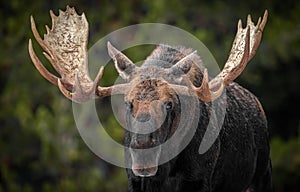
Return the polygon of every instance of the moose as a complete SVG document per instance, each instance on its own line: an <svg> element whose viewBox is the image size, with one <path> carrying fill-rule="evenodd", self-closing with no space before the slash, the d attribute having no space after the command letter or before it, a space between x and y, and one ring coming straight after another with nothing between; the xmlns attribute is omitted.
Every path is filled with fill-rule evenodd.
<svg viewBox="0 0 300 192"><path fill-rule="evenodd" d="M228 59L222 71L213 78L208 76L208 72L195 50L178 45L174 46L162 44L158 45L140 67L136 65L120 51L115 48L110 42L107 43L108 53L114 62L116 70L126 83L105 87L98 85L104 71L104 66L100 69L94 81L88 74L87 44L88 40L88 23L84 14L78 15L74 8L67 6L66 11L61 11L57 17L51 10L52 28L46 26L47 32L42 39L37 31L33 17L31 15L31 27L35 38L44 51L44 55L61 77L51 74L43 65L34 52L31 39L29 39L29 54L32 61L43 77L58 87L65 97L75 102L81 103L93 99L108 97L114 94L120 94L124 95L126 127L124 146L128 147L125 153L125 161L130 162L131 168L126 169L128 177L128 191L133 192L143 191L148 192L186 191L190 192L195 191L237 191L272 191L270 150L268 138L267 121L263 108L257 98L249 91L233 81L240 75L248 63L253 57L260 43L263 30L267 20L268 12L265 11L263 18L259 18L257 25L253 23L250 14L247 19L247 25L244 29L239 19L237 31ZM165 149L158 147L170 140L177 130L181 115L180 95L184 98L196 97L200 114L196 129L193 136L185 147L178 155L166 162L160 164L159 160ZM201 155L198 150L200 143L204 136L211 114L211 103L215 101L226 106L226 112L222 126L216 139L208 150ZM135 149L146 149L156 147L153 153L143 155L136 153ZM154 126L154 131L145 133L130 131L147 129ZM226 97L221 96L226 92Z"/></svg>

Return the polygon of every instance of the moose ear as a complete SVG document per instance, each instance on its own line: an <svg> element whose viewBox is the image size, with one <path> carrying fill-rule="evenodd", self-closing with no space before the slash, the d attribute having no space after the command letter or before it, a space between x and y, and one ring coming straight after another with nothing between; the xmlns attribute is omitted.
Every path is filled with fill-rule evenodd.
<svg viewBox="0 0 300 192"><path fill-rule="evenodd" d="M171 73L173 73L175 75L181 75L182 73L187 74L190 70L192 66L193 60L194 57L197 56L196 51L195 51L191 53L180 60L174 65L169 69L171 69Z"/></svg>
<svg viewBox="0 0 300 192"><path fill-rule="evenodd" d="M129 80L132 73L136 69L136 65L132 64L134 63L129 59L121 52L114 47L112 46L110 42L107 43L108 53L109 55L113 60L115 64L115 68L116 68L120 76L125 80Z"/></svg>

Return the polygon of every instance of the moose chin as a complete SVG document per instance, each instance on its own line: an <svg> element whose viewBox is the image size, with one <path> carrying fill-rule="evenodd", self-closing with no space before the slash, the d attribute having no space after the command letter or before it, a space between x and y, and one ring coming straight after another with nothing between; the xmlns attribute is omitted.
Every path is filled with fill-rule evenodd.
<svg viewBox="0 0 300 192"><path fill-rule="evenodd" d="M74 8L67 7L65 12L61 11L58 17L50 11L52 20L52 29L48 28L43 40L37 31L33 17L31 17L31 27L35 38L44 50L44 55L60 75L60 77L51 74L43 65L34 52L31 39L29 42L29 53L32 61L42 76L53 84L58 86L63 95L72 101L81 103L91 99L103 98L116 94L124 95L126 110L126 129L124 142L126 162L131 165L127 170L128 180L128 191L133 192L143 191L150 192L186 191L190 192L197 191L238 191L271 191L271 165L266 116L258 99L250 92L233 81L240 75L255 54L261 40L263 30L267 20L268 11L265 11L263 18L259 18L257 25L253 23L249 14L246 27L242 28L242 21L238 22L237 32L227 61L222 71L216 77L209 77L207 71L202 62L201 57L195 50L181 46L174 46L162 44L157 46L140 67L136 66L130 59L108 42L107 46L109 55L113 60L120 76L125 80L125 84L118 84L108 87L103 87L98 85L104 71L104 67L101 67L94 81L90 78L88 71L87 46L88 42L88 23L84 14L78 15ZM163 154L170 152L162 146L180 129L179 123L183 113L180 96L184 98L196 98L200 116L193 136L185 147L177 156L166 162L160 163ZM198 150L212 114L211 105L214 100L224 104L226 109L224 121L219 134L213 144L206 153L199 154ZM226 92L226 97L220 97ZM183 141L186 135L181 135ZM189 125L184 128L190 129Z"/></svg>

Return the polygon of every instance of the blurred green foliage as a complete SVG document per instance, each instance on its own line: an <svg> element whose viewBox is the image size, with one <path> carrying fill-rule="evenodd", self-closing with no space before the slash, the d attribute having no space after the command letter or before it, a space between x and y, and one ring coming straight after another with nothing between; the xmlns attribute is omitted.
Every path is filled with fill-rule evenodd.
<svg viewBox="0 0 300 192"><path fill-rule="evenodd" d="M59 9L65 9L66 5L75 6L79 13L85 12L90 26L89 48L100 38L112 31L133 24L147 22L156 22L174 25L188 31L204 42L213 54L221 67L225 62L233 40L238 19L242 18L244 22L249 12L256 21L266 8L269 12L269 18L266 26L261 45L256 55L241 76L236 80L242 85L255 93L263 104L268 118L271 137L271 153L273 164L273 177L275 191L299 191L300 171L300 138L299 134L300 122L299 102L300 90L299 86L300 80L300 3L296 1L232 1L210 1L182 0L164 1L160 0L142 1L135 0L123 1L112 0L98 1L63 1L53 0L48 2L39 0L29 1L11 0L0 3L0 36L1 40L0 49L0 152L0 191L102 191L126 191L127 180L124 169L118 168L104 162L90 151L80 137L74 122L70 102L61 95L56 87L50 84L37 72L29 58L27 49L28 39L33 37L29 25L30 14L34 15L40 34L46 33L43 25L51 23L48 12L50 8L57 14ZM112 110L108 108L100 112L107 127L113 127L108 132L117 140L121 142L123 137L123 132L114 118L108 112ZM105 69L104 84L110 84L118 75L112 65ZM144 59L150 50L141 50L136 48L127 51L130 58L136 59ZM43 56L38 54L49 69L55 73ZM41 50L34 41L34 47L39 54ZM99 102L108 103L108 99Z"/></svg>
<svg viewBox="0 0 300 192"><path fill-rule="evenodd" d="M300 136L296 137L296 138L285 141L277 137L273 138L271 144L273 148L271 156L272 156L273 172L273 181L275 185L277 190L288 191L292 191L299 188L300 168L300 152L299 148L300 144Z"/></svg>

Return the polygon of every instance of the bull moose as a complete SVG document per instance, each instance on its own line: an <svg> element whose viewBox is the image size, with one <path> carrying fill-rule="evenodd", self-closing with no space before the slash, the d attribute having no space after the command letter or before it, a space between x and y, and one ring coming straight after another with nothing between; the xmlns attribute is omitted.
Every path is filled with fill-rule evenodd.
<svg viewBox="0 0 300 192"><path fill-rule="evenodd" d="M125 161L130 162L132 168L127 168L128 182L128 190L132 192L143 191L147 192L186 191L231 191L271 191L271 165L266 116L260 103L254 95L233 81L241 74L247 64L253 57L260 43L262 32L266 23L268 14L266 10L262 19L260 18L255 26L249 14L246 28L243 29L241 19L238 23L237 33L227 61L222 71L215 77L209 77L207 70L202 63L201 58L194 50L182 46L158 45L139 68L121 52L107 42L108 54L113 60L118 73L127 82L107 87L102 87L98 85L105 67L101 67L94 81L90 77L88 71L87 49L88 35L88 23L84 14L78 15L74 8L67 7L66 11L61 11L57 17L51 10L52 26L50 30L46 25L47 31L43 40L38 34L33 17L31 17L31 27L35 38L44 50L44 55L61 77L51 74L43 65L34 52L31 39L29 41L29 53L32 61L42 76L55 85L57 85L64 96L73 101L81 103L91 99L107 97L113 94L123 94L126 108L126 127L124 146L128 147L125 153ZM160 146L172 137L177 130L180 117L180 95L184 98L195 97L199 101L197 107L200 112L199 120L193 137L179 154L167 162L158 164L161 154L166 152ZM210 148L204 154L199 154L198 149L205 132L211 113L210 107L213 101L219 101L220 105L226 105L226 112L220 132ZM158 147L153 153L142 156L136 153L135 149L147 149L154 147ZM149 125L156 128L153 132L147 133L131 132L132 129L139 130L146 129L145 122ZM226 92L226 97L220 97Z"/></svg>

